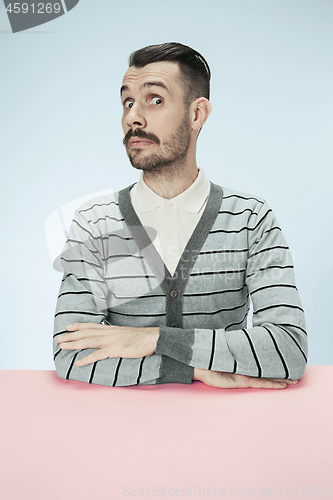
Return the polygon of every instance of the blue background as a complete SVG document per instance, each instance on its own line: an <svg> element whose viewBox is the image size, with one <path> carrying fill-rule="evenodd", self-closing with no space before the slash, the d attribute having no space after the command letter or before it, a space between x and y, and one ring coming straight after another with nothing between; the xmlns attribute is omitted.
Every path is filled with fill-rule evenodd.
<svg viewBox="0 0 333 500"><path fill-rule="evenodd" d="M53 318L62 274L53 269L46 240L45 223L50 214L72 201L108 189L118 190L138 180L139 173L129 164L122 141L120 87L130 53L146 45L175 40L195 48L206 58L212 71L211 98L213 110L199 137L197 158L207 177L217 184L264 197L275 213L294 256L297 283L306 316L309 339L309 364L333 364L333 345L330 312L332 305L332 199L333 35L333 2L329 0L182 0L126 2L81 0L73 10L49 23L15 34L11 32L4 5L0 3L0 130L2 240L1 249L1 348L0 369L54 369L52 350Z"/></svg>

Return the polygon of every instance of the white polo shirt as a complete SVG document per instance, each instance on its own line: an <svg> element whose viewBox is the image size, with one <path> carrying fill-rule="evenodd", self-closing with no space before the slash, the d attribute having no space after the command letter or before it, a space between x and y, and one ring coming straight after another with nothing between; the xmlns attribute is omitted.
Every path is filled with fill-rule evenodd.
<svg viewBox="0 0 333 500"><path fill-rule="evenodd" d="M156 194L153 190L149 188L143 179L143 172L141 172L140 179L133 187L130 192L131 200L134 208L143 226L151 227L157 231L157 236L153 242L156 249L160 255L169 271L173 276L179 260L205 208L210 189L210 183L204 174L203 169L198 169L198 176L188 189L171 199L166 199Z"/></svg>

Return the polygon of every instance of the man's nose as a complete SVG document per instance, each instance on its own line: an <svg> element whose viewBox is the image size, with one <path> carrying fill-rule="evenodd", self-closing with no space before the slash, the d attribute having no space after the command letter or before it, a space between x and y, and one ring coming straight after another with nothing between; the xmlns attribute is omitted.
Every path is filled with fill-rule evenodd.
<svg viewBox="0 0 333 500"><path fill-rule="evenodd" d="M130 109L127 115L127 123L131 128L136 127L145 128L146 126L146 121L142 107L140 107L138 103L134 103Z"/></svg>

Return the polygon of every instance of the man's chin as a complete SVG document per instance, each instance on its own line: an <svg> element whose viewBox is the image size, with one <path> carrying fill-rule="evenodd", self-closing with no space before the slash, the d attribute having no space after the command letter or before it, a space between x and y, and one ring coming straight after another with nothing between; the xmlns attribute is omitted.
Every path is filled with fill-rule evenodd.
<svg viewBox="0 0 333 500"><path fill-rule="evenodd" d="M132 166L136 169L142 170L144 166L144 162L143 160L138 158L138 155L132 156L133 155L128 155L129 160Z"/></svg>
<svg viewBox="0 0 333 500"><path fill-rule="evenodd" d="M128 157L131 164L135 169L149 171L153 171L160 166L155 163L157 162L152 162L149 157L145 157L144 153L142 156L140 149L136 154L132 155L133 154L128 154Z"/></svg>

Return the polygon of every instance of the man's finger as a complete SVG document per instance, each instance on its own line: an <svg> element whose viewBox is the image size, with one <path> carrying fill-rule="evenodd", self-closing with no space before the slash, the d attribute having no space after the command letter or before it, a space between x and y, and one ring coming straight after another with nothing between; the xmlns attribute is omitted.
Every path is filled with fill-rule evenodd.
<svg viewBox="0 0 333 500"><path fill-rule="evenodd" d="M77 336L77 338L73 338L72 335L67 335L71 338L67 339L61 340L59 346L63 349L75 350L78 349L95 348L100 349L108 346L109 342L105 338L101 336L93 336L89 335L86 337L82 337L82 333L81 336Z"/></svg>
<svg viewBox="0 0 333 500"><path fill-rule="evenodd" d="M293 385L297 384L300 381L297 379L289 379L271 378L265 378L265 380L267 380L279 382L285 383Z"/></svg>
<svg viewBox="0 0 333 500"><path fill-rule="evenodd" d="M78 340L91 336L95 336L93 335L97 333L92 330L84 329L84 331L80 330L74 330L64 334L60 335L57 336L57 339L58 343L68 342L72 342Z"/></svg>
<svg viewBox="0 0 333 500"><path fill-rule="evenodd" d="M101 360L106 359L109 357L102 349L98 349L98 350L85 357L75 361L74 365L77 366L84 366L95 362Z"/></svg>
<svg viewBox="0 0 333 500"><path fill-rule="evenodd" d="M261 378L257 378L249 377L249 382L248 380L249 385L248 387L256 388L271 389L282 389L287 387L288 385L285 381L283 382L279 382L271 380L269 380Z"/></svg>

